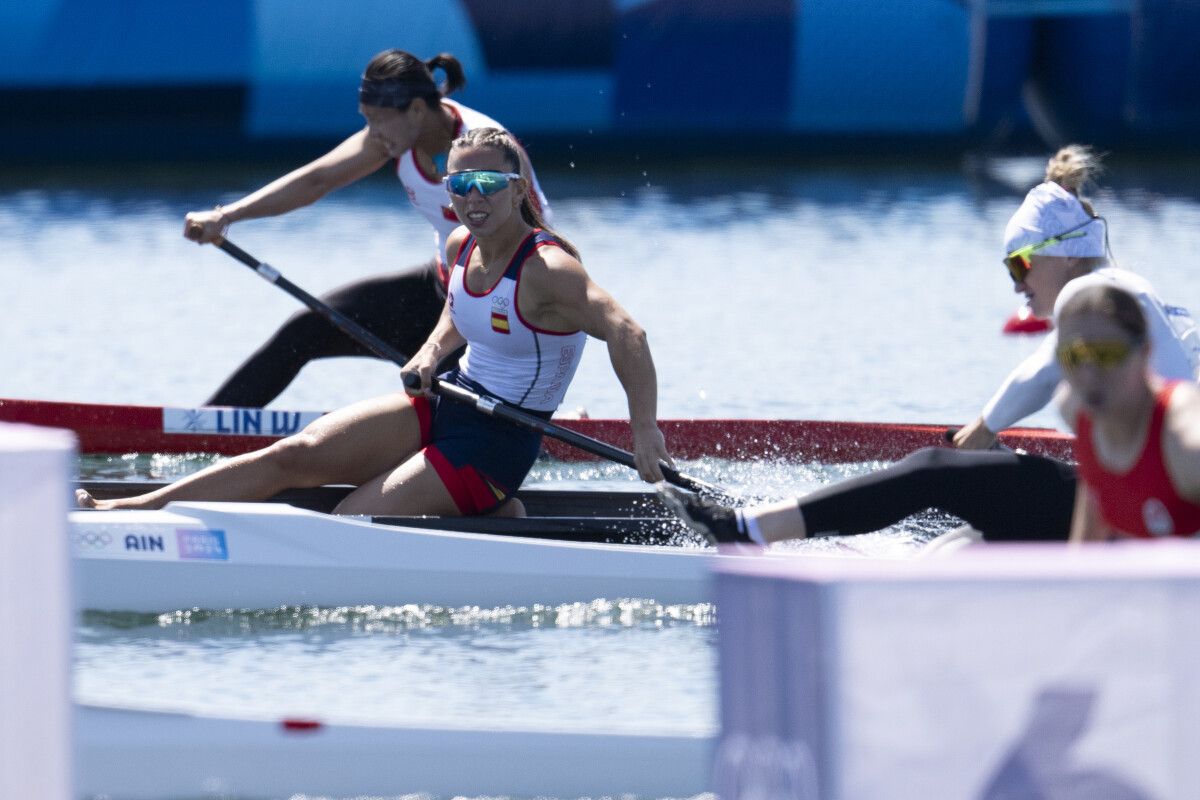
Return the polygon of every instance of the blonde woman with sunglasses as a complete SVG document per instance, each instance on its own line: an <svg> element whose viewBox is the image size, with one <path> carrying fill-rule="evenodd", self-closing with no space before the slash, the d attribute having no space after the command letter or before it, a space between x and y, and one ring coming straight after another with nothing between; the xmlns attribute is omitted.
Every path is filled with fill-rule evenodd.
<svg viewBox="0 0 1200 800"><path fill-rule="evenodd" d="M1187 309L1164 303L1146 279L1110 265L1107 256L1107 224L1079 194L1099 168L1097 160L1088 147L1072 145L1059 150L1047 165L1046 181L1032 189L1005 229L1005 264L1017 293L1024 294L1034 316L1051 317L1074 293L1092 285L1114 285L1136 295L1147 318L1153 347L1155 370L1167 377L1195 379L1200 362L1200 337ZM996 434L1047 406L1063 376L1055 356L1058 336L1052 331L1040 347L1012 372L984 408L980 417L960 430L953 439L956 446L966 449L987 449L996 443Z"/></svg>
<svg viewBox="0 0 1200 800"><path fill-rule="evenodd" d="M1200 392L1190 381L1167 381L1153 372L1148 326L1140 301L1133 295L1112 285L1093 285L1074 293L1059 309L1057 358L1069 388L1061 410L1076 432L1075 448L1080 477L1070 535L1073 542L1121 537L1193 536L1200 531Z"/></svg>
<svg viewBox="0 0 1200 800"><path fill-rule="evenodd" d="M641 477L650 482L663 480L661 463L673 466L656 421L657 387L655 370L644 329L606 292L589 278L574 247L547 227L536 205L519 146L507 132L483 127L456 139L450 148L445 181L456 216L464 223L448 237L446 255L450 271L447 299L435 328L402 371L418 378L417 387L357 403L319 418L303 431L263 449L219 463L155 492L120 500L98 501L80 489L78 505L96 508L158 508L173 500L262 500L288 489L346 483L357 487L334 510L343 514L518 515L523 510L514 495L538 456L542 435L430 393L431 379L445 355L467 345L459 366L438 378L548 419L564 398L589 336L606 342L612 366L626 393L633 436L633 454Z"/></svg>
<svg viewBox="0 0 1200 800"><path fill-rule="evenodd" d="M960 430L953 439L959 449L925 448L886 468L817 490L807 496L749 509L723 507L666 486L659 487L666 501L699 531L720 542L750 542L760 544L818 535L866 533L897 523L930 507L959 517L986 540L1065 540L1069 533L1077 484L1074 466L1053 459L993 449L997 433L1049 404L1063 376L1057 353L1059 337L1052 331L1038 349L1012 372L977 420ZM1099 167L1089 148L1073 145L1059 151L1048 162L1045 182L1033 188L1005 227L1005 264L1017 292L1025 295L1034 314L1048 318L1074 295L1095 286L1123 288L1136 298L1144 314L1153 370L1167 378L1192 381L1200 358L1200 338L1186 309L1164 304L1146 279L1108 265L1105 223L1078 193Z"/></svg>
<svg viewBox="0 0 1200 800"><path fill-rule="evenodd" d="M437 320L444 300L445 268L442 257L446 237L459 225L442 182L451 140L476 128L503 128L494 119L447 97L466 85L466 75L459 60L446 52L424 62L409 52L393 49L381 52L370 60L358 86L358 109L366 124L329 152L241 198L211 210L189 212L185 217L184 236L200 244L217 242L233 223L286 214L308 205L389 165L395 172L410 203L431 225L432 258L419 266L366 278L333 290L320 299L368 329L401 352L411 354L423 342ZM205 405L262 407L277 397L310 360L335 357L375 355L310 310L295 313L205 401ZM546 200L531 168L526 164L532 199L548 217ZM439 71L446 76L440 85L434 76Z"/></svg>

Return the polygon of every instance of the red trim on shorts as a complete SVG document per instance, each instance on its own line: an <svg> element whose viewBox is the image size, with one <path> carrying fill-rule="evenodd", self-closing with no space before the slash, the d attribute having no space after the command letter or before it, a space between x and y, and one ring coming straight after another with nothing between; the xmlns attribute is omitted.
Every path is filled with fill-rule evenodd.
<svg viewBox="0 0 1200 800"><path fill-rule="evenodd" d="M495 508L507 497L497 497L488 481L470 464L456 469L435 445L427 445L422 452L442 481L460 513L467 515L480 514Z"/></svg>
<svg viewBox="0 0 1200 800"><path fill-rule="evenodd" d="M423 447L431 441L432 431L432 411L429 398L423 395L418 396L409 396L409 400L416 413L419 427L420 443Z"/></svg>

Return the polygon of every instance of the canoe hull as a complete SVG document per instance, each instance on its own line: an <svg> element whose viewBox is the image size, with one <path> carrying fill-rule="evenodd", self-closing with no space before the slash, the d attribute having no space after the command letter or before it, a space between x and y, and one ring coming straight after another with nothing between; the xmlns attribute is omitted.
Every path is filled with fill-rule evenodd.
<svg viewBox="0 0 1200 800"><path fill-rule="evenodd" d="M714 551L698 548L576 543L377 525L352 518L333 517L280 504L220 503L174 503L162 511L81 511L71 513L77 598L82 608L150 612L187 608L271 608L287 605L335 606L425 604L448 607L556 604L605 598L650 598L665 604L708 602L710 566Z"/></svg>
<svg viewBox="0 0 1200 800"><path fill-rule="evenodd" d="M19 422L71 429L78 434L81 453L207 453L234 455L262 447L314 420L321 413L262 409L211 408L180 408L92 404L0 399L0 421ZM670 419L659 421L669 448L675 457L688 459L711 457L734 459L763 458L841 463L896 459L923 447L945 445L945 425L801 420ZM1063 458L1071 457L1070 436L1048 429L1019 428L1006 431L1000 438L1006 445L1033 453ZM554 422L575 431L629 449L632 439L627 420L558 420ZM590 455L548 438L544 444L549 455L568 460L590 459Z"/></svg>

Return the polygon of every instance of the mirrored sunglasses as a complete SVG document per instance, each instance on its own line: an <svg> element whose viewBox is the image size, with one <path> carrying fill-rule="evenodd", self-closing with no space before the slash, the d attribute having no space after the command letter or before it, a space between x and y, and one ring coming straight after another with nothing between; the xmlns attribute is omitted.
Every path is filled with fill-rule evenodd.
<svg viewBox="0 0 1200 800"><path fill-rule="evenodd" d="M506 188L510 181L520 179L521 175L515 173L486 170L471 170L448 174L443 180L449 192L455 195L466 197L472 189L478 190L481 195L488 196L496 193Z"/></svg>
<svg viewBox="0 0 1200 800"><path fill-rule="evenodd" d="M1108 341L1091 341L1075 340L1069 343L1060 344L1056 351L1058 361L1064 369L1071 370L1088 364L1107 369L1117 367L1127 359L1133 350L1133 345L1127 342L1114 340Z"/></svg>

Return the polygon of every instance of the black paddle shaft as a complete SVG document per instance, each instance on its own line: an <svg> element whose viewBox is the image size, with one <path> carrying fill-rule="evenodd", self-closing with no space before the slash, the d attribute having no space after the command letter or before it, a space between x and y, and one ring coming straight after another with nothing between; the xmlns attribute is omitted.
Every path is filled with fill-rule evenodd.
<svg viewBox="0 0 1200 800"><path fill-rule="evenodd" d="M407 363L408 357L361 325L291 282L272 266L258 260L228 240L223 238L216 245L221 249L254 271L265 280L275 285L303 303L347 335L369 349L381 358L392 361L401 366Z"/></svg>
<svg viewBox="0 0 1200 800"><path fill-rule="evenodd" d="M602 458L636 469L636 463L632 454L619 448L559 426L493 398L484 397L456 385L443 383L435 379L431 389L440 396L474 406L477 410L559 440ZM255 258L223 237L217 244L219 248L255 272L265 280L285 291L377 355L402 367L407 363L408 358L386 342L356 322L294 284L273 267ZM729 499L729 494L719 487L679 472L661 463L660 467L668 481L683 488ZM414 372L403 375L404 384L409 388L419 388L420 378Z"/></svg>
<svg viewBox="0 0 1200 800"><path fill-rule="evenodd" d="M607 443L563 427L496 399L478 394L458 385L444 382L434 378L429 389L441 397L475 407L479 411L559 440L602 458L636 469L637 465L633 454ZM728 493L719 487L678 471L660 461L659 465L667 481L690 491L728 498ZM409 389L420 388L420 376L411 372L402 376L404 384Z"/></svg>

